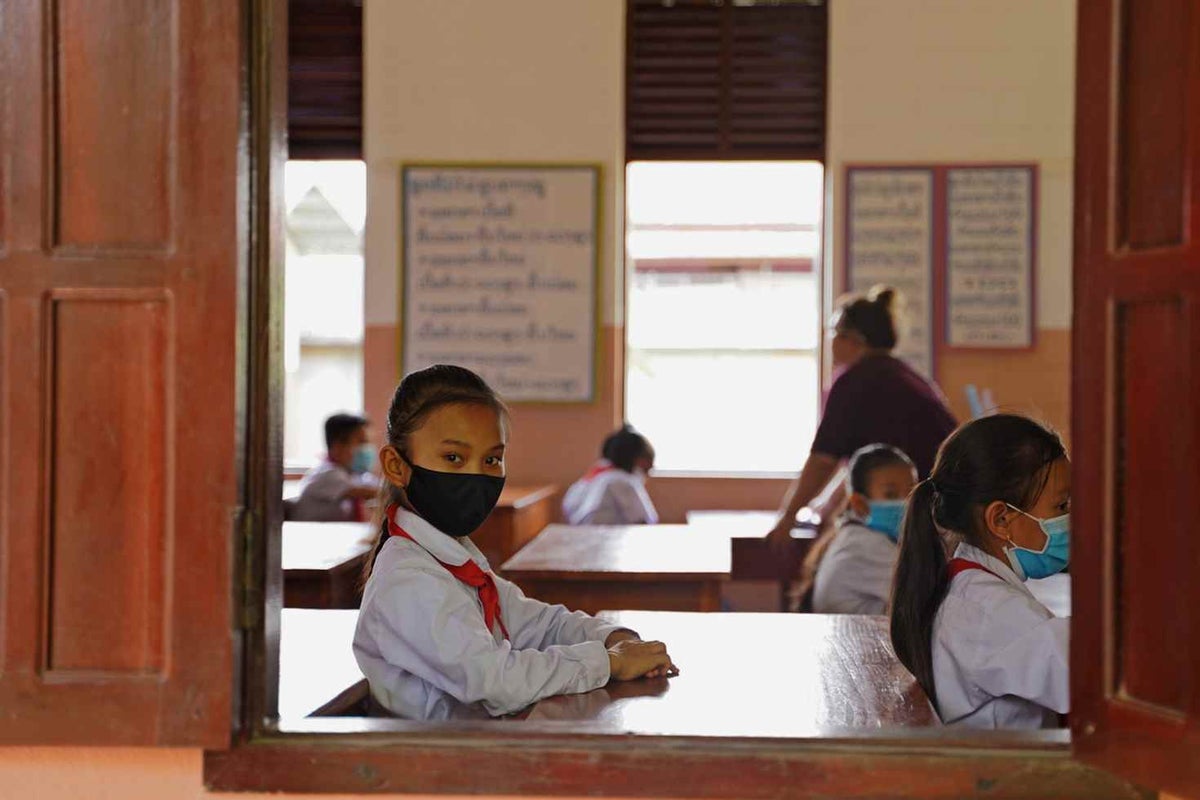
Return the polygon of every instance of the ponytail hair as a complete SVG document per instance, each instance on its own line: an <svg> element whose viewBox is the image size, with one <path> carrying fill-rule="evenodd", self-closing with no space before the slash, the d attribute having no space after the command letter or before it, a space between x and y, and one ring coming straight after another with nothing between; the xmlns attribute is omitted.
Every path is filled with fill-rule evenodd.
<svg viewBox="0 0 1200 800"><path fill-rule="evenodd" d="M602 445L601 456L623 472L632 473L638 460L649 456L651 452L651 447L647 439L627 423L622 428L614 432L607 437Z"/></svg>
<svg viewBox="0 0 1200 800"><path fill-rule="evenodd" d="M945 545L934 521L933 509L935 490L932 480L924 480L916 486L908 501L899 542L900 550L895 571L890 608L890 633L894 649L900 661L914 676L936 708L937 704L933 673L931 644L933 623L949 584Z"/></svg>
<svg viewBox="0 0 1200 800"><path fill-rule="evenodd" d="M1067 454L1057 433L1031 419L1019 415L999 414L971 421L958 429L941 446L931 476L917 486L909 498L903 522L890 605L890 634L894 650L937 709L937 695L933 677L932 640L935 620L949 587L947 548L944 532L985 550L984 508L998 500L1022 509L1034 504L1046 486L1051 466Z"/></svg>
<svg viewBox="0 0 1200 800"><path fill-rule="evenodd" d="M395 389L387 417L387 444L393 447L405 458L409 459L409 436L422 426L431 414L443 407L451 405L479 405L493 409L507 423L508 409L500 397L480 376L468 369L453 365L435 365L406 375ZM387 508L394 505L412 510L403 489L385 481L378 496L373 521L376 532L373 548L364 564L361 580L363 587L372 573L375 560L388 538Z"/></svg>

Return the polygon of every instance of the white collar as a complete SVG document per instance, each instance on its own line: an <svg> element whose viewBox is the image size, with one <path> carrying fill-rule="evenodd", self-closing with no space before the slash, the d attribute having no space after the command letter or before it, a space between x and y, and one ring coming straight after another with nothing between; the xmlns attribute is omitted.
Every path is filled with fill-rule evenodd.
<svg viewBox="0 0 1200 800"><path fill-rule="evenodd" d="M955 550L954 557L972 561L986 568L1007 583L1028 593L1032 596L1024 582L1016 573L1009 564L966 542L960 542Z"/></svg>
<svg viewBox="0 0 1200 800"><path fill-rule="evenodd" d="M490 566L486 558L467 537L456 539L442 532L427 521L413 512L397 507L393 520L397 526L404 530L415 542L438 560L451 566L460 566L473 559L483 570L490 570Z"/></svg>

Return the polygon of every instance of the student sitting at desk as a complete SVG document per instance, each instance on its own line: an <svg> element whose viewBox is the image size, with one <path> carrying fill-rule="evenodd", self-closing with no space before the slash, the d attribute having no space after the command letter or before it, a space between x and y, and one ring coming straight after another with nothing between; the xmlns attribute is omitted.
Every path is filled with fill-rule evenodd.
<svg viewBox="0 0 1200 800"><path fill-rule="evenodd" d="M980 728L1036 728L1057 726L1069 707L1068 619L1055 617L1027 588L1025 580L1049 577L1065 568L1069 557L1070 463L1058 436L1032 420L1014 415L997 415L972 421L953 434L940 449L931 477L918 485L909 499L901 536L891 607L891 639L898 658L917 679L945 723ZM947 560L943 532L958 540L953 558Z"/></svg>
<svg viewBox="0 0 1200 800"><path fill-rule="evenodd" d="M380 486L379 478L370 472L375 456L367 431L369 421L361 416L341 413L332 415L325 421L326 459L306 473L301 481L294 509L289 516L298 521L325 522L367 521L365 502L378 494Z"/></svg>
<svg viewBox="0 0 1200 800"><path fill-rule="evenodd" d="M645 488L646 476L653 467L655 455L654 450L646 438L627 425L605 438L602 448L602 459L592 466L584 476L573 484L563 496L563 513L568 523L574 525L619 525L656 524L658 520L657 512Z"/></svg>
<svg viewBox="0 0 1200 800"><path fill-rule="evenodd" d="M897 556L897 543L906 500L917 481L916 466L902 451L889 445L877 444L859 449L851 458L849 469L850 496L847 515L843 519L836 535L817 568L813 597L813 611L817 613L880 615L886 613Z"/></svg>
<svg viewBox="0 0 1200 800"><path fill-rule="evenodd" d="M485 556L468 539L495 507L504 484L508 418L504 403L480 377L461 367L440 365L410 374L397 387L388 416L388 445L380 452L388 500L371 562L352 648L375 702L396 715L419 720L510 714L550 695L584 693L616 680L664 676L675 669L662 642L641 642L634 632L559 605L549 605L525 596L516 585L493 574Z"/></svg>

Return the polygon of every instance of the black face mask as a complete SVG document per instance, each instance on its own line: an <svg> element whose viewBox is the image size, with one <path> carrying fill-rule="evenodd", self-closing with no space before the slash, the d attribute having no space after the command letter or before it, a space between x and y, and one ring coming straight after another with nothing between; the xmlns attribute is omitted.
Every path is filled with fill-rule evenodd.
<svg viewBox="0 0 1200 800"><path fill-rule="evenodd" d="M505 478L479 474L450 473L434 471L410 464L412 473L405 491L409 502L420 516L443 533L458 538L467 536L480 527L495 507L505 484Z"/></svg>

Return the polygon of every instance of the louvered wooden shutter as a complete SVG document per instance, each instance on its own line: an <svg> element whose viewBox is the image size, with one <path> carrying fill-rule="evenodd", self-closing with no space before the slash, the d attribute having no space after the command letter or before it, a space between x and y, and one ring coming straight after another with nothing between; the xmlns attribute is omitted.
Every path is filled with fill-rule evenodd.
<svg viewBox="0 0 1200 800"><path fill-rule="evenodd" d="M359 159L363 158L362 141L363 68L362 61L362 0L289 0L288 13L288 157L292 159Z"/></svg>
<svg viewBox="0 0 1200 800"><path fill-rule="evenodd" d="M824 3L796 0L781 2L716 2L710 0L628 0L627 16L626 156L628 160L664 159L715 160L742 159L824 159L827 16Z"/></svg>

